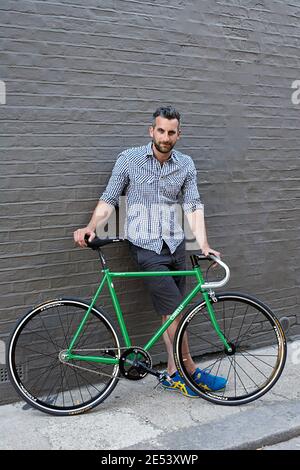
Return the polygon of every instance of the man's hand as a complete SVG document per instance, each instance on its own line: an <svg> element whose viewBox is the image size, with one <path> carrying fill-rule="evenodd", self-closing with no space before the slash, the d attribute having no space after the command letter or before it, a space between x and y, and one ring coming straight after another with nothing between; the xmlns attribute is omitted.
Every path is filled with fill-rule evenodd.
<svg viewBox="0 0 300 470"><path fill-rule="evenodd" d="M219 258L221 258L221 253L215 250L211 249L209 245L207 245L203 247L202 246L201 250L204 255L207 256L210 254L214 254L213 255Z"/></svg>
<svg viewBox="0 0 300 470"><path fill-rule="evenodd" d="M96 235L95 232L88 227L84 227L84 228L76 230L73 234L75 243L81 247L85 247L87 246L84 239L85 235L88 234L89 236L89 242L90 242L94 239Z"/></svg>
<svg viewBox="0 0 300 470"><path fill-rule="evenodd" d="M202 253L206 256L210 255L208 254L213 254L215 256L219 258L221 258L221 253L215 250L211 249L209 245L207 244L206 244L201 247L201 249ZM213 268L217 267L218 265L219 264L215 263L213 264Z"/></svg>

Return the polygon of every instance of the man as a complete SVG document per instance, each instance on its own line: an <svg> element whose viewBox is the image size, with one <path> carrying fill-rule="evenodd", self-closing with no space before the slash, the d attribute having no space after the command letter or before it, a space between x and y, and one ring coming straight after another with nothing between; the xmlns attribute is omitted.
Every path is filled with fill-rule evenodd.
<svg viewBox="0 0 300 470"><path fill-rule="evenodd" d="M149 129L149 133L152 140L148 145L129 149L121 153L118 158L107 186L87 226L74 232L74 241L82 247L86 246L84 238L88 233L90 242L95 236L95 231L98 224L104 225L118 204L120 195L126 190L127 212L126 237L129 241L132 256L143 271L186 270L184 233L173 208L180 202L185 213L192 232L204 255L211 253L220 258L220 253L210 248L207 239L203 208L197 188L197 174L192 158L173 149L181 135L180 124L180 114L171 106L158 108L153 114L153 122ZM161 315L163 323L182 301L184 294L186 277L177 277L163 276L145 278L156 312ZM177 318L163 335L168 355L168 366L167 371L172 380L165 380L162 384L165 388L181 392L186 396L194 397L198 396L185 384L176 369L173 356L173 339L181 317ZM220 377L214 376L198 369L189 354L187 337L185 339L184 349L187 369L194 374L194 379L199 383L213 390L223 389L227 381Z"/></svg>

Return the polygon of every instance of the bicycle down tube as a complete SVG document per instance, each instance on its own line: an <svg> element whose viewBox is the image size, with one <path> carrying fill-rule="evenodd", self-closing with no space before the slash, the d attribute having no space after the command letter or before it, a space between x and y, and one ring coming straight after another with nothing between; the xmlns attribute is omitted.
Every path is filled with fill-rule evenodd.
<svg viewBox="0 0 300 470"><path fill-rule="evenodd" d="M229 352L230 347L222 333L217 322L208 294L202 287L204 281L200 267L196 267L192 270L180 271L173 271L131 272L110 272L108 268L104 270L104 276L93 298L91 303L74 336L67 351L67 356L68 360L74 360L91 361L106 364L118 364L119 360L115 358L111 358L99 356L81 355L73 354L74 347L88 318L90 313L98 298L105 284L107 284L117 318L126 347L131 347L131 343L124 320L122 312L116 292L113 283L113 278L149 277L168 276L195 276L198 282L196 286L182 301L168 319L155 333L143 348L146 351L150 350L176 318L200 291L207 307L212 325L226 348Z"/></svg>

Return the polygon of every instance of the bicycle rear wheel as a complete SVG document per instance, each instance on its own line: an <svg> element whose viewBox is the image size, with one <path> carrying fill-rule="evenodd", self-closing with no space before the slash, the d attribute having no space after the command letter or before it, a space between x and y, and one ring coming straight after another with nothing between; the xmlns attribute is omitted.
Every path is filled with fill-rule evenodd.
<svg viewBox="0 0 300 470"><path fill-rule="evenodd" d="M250 402L260 397L272 388L278 379L283 369L286 358L286 341L281 325L269 308L258 300L247 295L235 293L216 294L216 302L211 301L220 328L227 341L232 346L232 352L228 353L225 349L223 343L212 326L205 302L201 303L185 314L180 323L177 330L174 343L174 356L179 371L189 386L202 397L216 404L229 405L238 405ZM196 379L192 371L186 370L186 338L187 338L190 354L197 368L215 376L222 377L228 381L224 390L213 390L201 385L201 378Z"/></svg>
<svg viewBox="0 0 300 470"><path fill-rule="evenodd" d="M30 405L46 413L57 415L69 415L83 413L98 405L110 394L118 382L119 366L77 360L62 361L62 352L67 349L81 321L89 306L80 300L66 299L58 299L40 305L25 315L17 325L11 337L7 354L7 362L10 379L16 390ZM97 355L120 358L120 346L118 336L111 321L101 309L93 308L87 321L75 345L74 354L90 355Z"/></svg>

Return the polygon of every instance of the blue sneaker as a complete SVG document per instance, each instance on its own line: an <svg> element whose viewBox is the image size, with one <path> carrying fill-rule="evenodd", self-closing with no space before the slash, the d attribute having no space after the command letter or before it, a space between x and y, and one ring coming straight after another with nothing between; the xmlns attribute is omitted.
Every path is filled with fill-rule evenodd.
<svg viewBox="0 0 300 470"><path fill-rule="evenodd" d="M210 374L206 371L199 368L197 368L194 373L192 377L193 379L196 383L198 385L202 388L208 391L218 391L223 389L226 387L227 381L224 377L217 376Z"/></svg>
<svg viewBox="0 0 300 470"><path fill-rule="evenodd" d="M183 380L177 370L172 376L170 376L172 382L168 380L161 381L161 385L166 389L173 391L182 393L184 396L192 398L199 398L199 395L197 394L188 387Z"/></svg>

